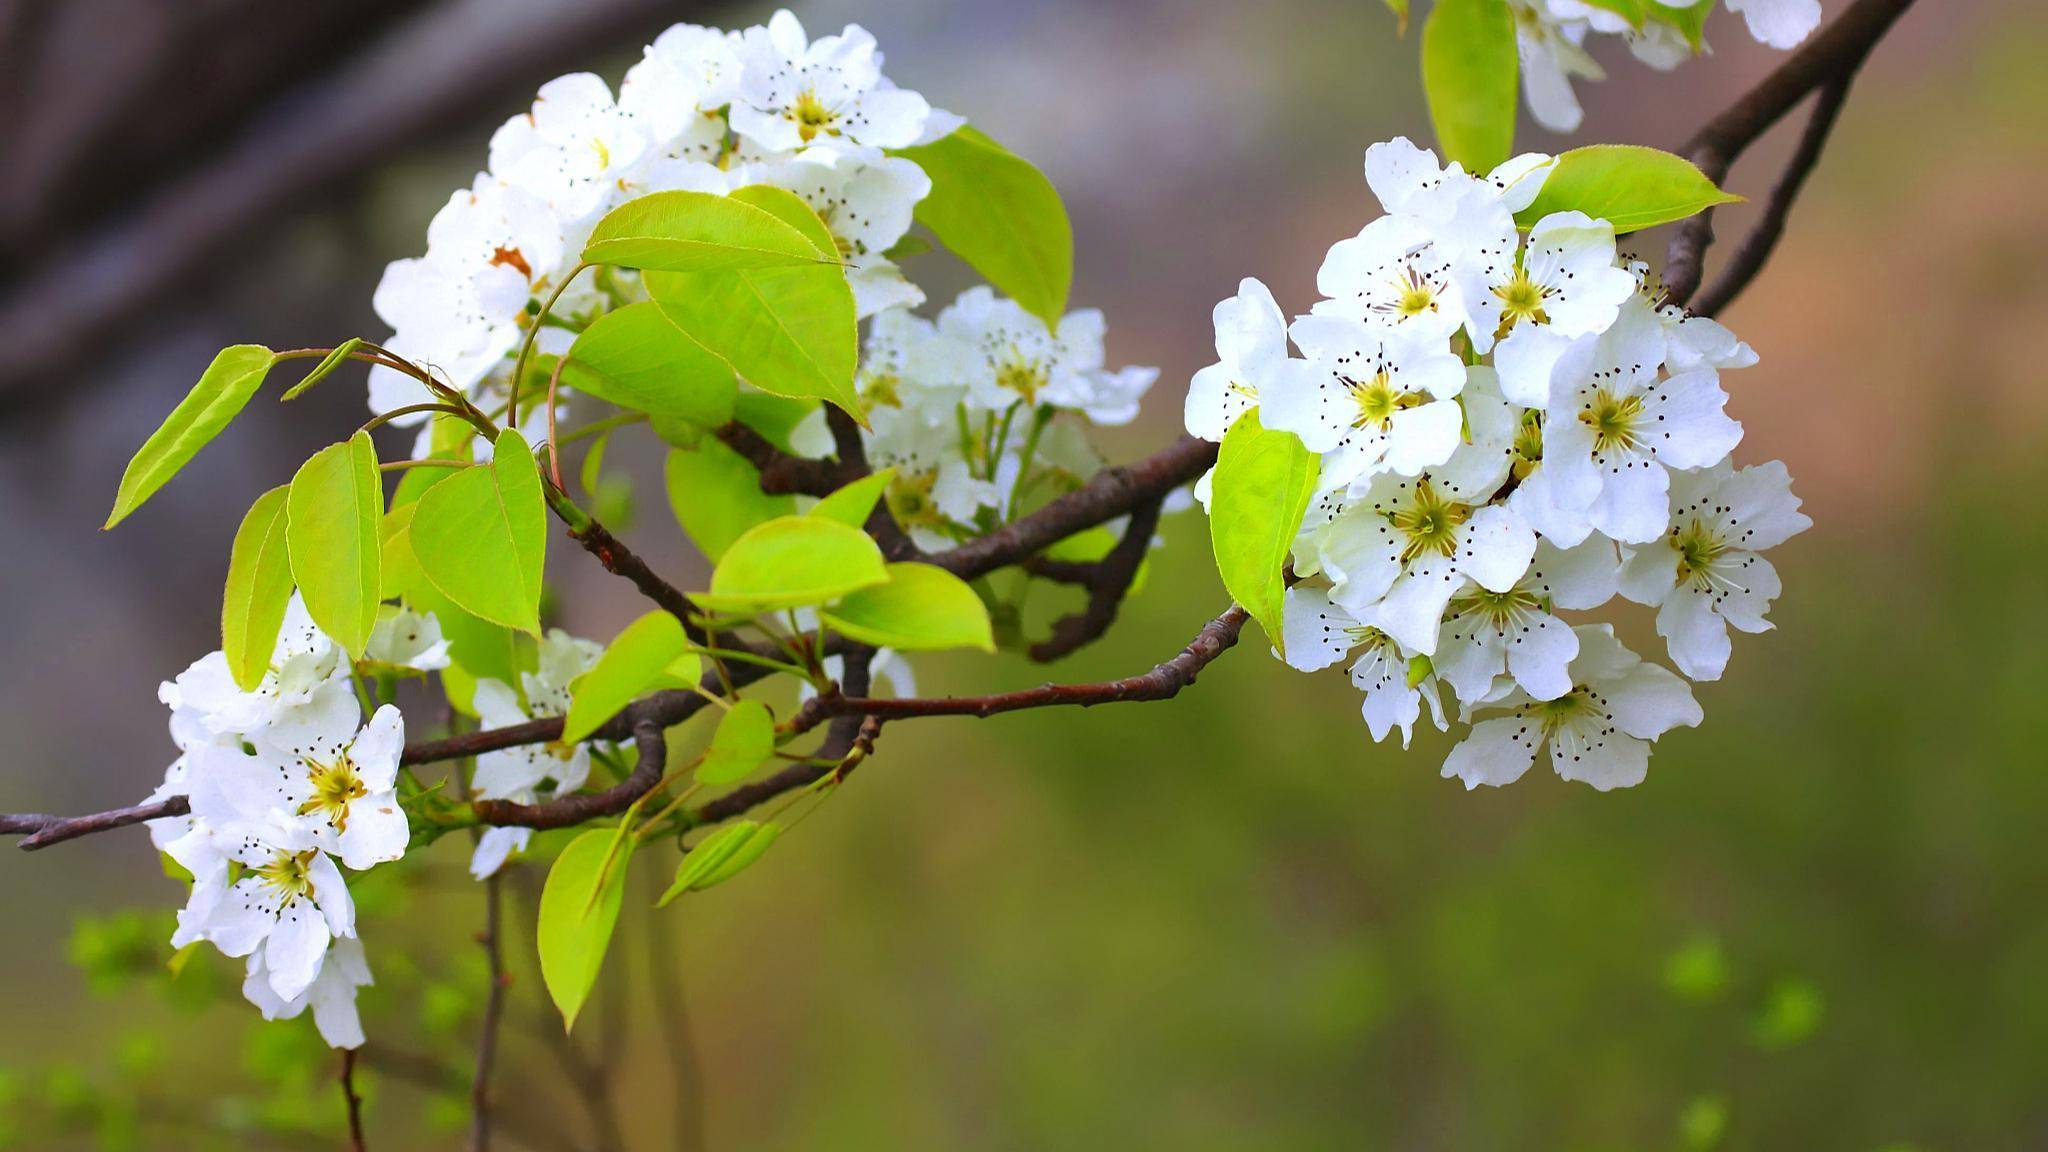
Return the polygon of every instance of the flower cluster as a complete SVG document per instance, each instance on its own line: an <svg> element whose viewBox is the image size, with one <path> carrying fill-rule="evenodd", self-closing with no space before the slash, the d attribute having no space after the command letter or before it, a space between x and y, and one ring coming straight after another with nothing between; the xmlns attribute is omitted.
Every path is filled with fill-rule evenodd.
<svg viewBox="0 0 2048 1152"><path fill-rule="evenodd" d="M1588 34L1622 35L1635 58L1659 70L1669 70L1706 47L1699 28L1713 0L1647 0L1637 20L1623 14L1616 5L1589 0L1507 0L1513 13L1524 95L1532 115L1543 126L1559 133L1576 131L1582 111L1572 87L1572 79L1602 80L1605 72L1584 47ZM1822 11L1819 0L1724 0L1727 10L1741 14L1752 37L1773 48L1790 49L1805 39L1819 23Z"/></svg>
<svg viewBox="0 0 2048 1152"><path fill-rule="evenodd" d="M355 989L370 982L342 869L360 871L403 856L410 830L396 791L405 729L398 709L386 703L365 721L355 676L388 678L446 667L448 646L434 616L386 607L358 664L317 627L293 595L267 670L253 691L240 689L221 650L203 657L159 689L180 754L151 800L187 795L191 814L151 822L152 841L193 878L188 903L179 915L173 946L209 941L227 955L247 958L246 996L269 1018L294 1017L310 1006L322 1035L336 1047L357 1047L363 1038L354 1007Z"/></svg>
<svg viewBox="0 0 2048 1152"><path fill-rule="evenodd" d="M1702 718L1685 680L1626 651L1606 624L1570 624L1561 614L1595 610L1618 595L1652 607L1671 662L1691 681L1717 680L1729 659L1729 629L1760 633L1780 581L1761 553L1809 526L1780 463L1737 469L1728 461L1742 428L1725 414L1719 372L1754 364L1755 353L1720 324L1665 304L1646 266L1619 257L1612 225L1573 211L1543 216L1523 234L1513 218L1541 189L1551 158L1527 154L1479 177L1399 139L1368 149L1364 174L1387 213L1330 249L1317 277L1322 299L1290 325L1265 286L1251 279L1214 311L1219 362L1194 377L1185 409L1190 432L1217 441L1247 411L1321 456L1317 493L1296 540L1282 627L1286 662L1310 672L1347 660L1375 740L1400 727L1405 742L1426 702L1439 729L1447 727L1440 692L1447 685L1473 728L1443 769L1471 786L1516 780L1546 744L1558 774L1605 789L1643 780L1651 740Z"/></svg>

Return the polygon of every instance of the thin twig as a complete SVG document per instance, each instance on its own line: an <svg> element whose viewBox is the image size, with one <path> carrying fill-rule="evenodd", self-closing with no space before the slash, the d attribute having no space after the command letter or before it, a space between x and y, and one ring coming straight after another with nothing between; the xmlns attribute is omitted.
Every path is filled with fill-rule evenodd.
<svg viewBox="0 0 2048 1152"><path fill-rule="evenodd" d="M509 980L504 965L502 945L502 873L501 869L485 879L486 922L477 939L486 956L490 983L480 1024L475 1068L470 1090L472 1117L469 1147L472 1152L487 1152L490 1145L491 1119L490 1080L495 1060L499 1029Z"/></svg>
<svg viewBox="0 0 2048 1152"><path fill-rule="evenodd" d="M25 851L32 851L86 835L161 818L188 815L190 810L188 799L183 796L174 796L162 801L73 817L64 817L42 814L0 814L0 835L27 834L18 846Z"/></svg>
<svg viewBox="0 0 2048 1152"><path fill-rule="evenodd" d="M361 1113L362 1099L355 1089L354 1076L358 1053L357 1049L350 1048L342 1051L341 1069L339 1080L346 1105L350 1152L365 1152L366 1146Z"/></svg>
<svg viewBox="0 0 2048 1152"><path fill-rule="evenodd" d="M1161 498L1139 505L1132 513L1122 537L1110 553L1095 565L1087 585L1088 601L1084 611L1066 616L1055 622L1049 637L1029 648L1031 658L1042 663L1057 660L1100 638L1113 626L1123 600L1147 554L1161 514Z"/></svg>

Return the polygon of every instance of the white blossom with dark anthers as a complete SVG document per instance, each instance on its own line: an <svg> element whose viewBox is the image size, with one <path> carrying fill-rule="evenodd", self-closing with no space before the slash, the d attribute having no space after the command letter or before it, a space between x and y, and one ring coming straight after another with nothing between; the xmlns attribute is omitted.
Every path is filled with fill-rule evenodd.
<svg viewBox="0 0 2048 1152"><path fill-rule="evenodd" d="M358 989L374 983L361 942L353 937L334 940L320 961L316 977L298 996L289 998L278 995L267 960L268 947L259 948L249 955L242 989L246 999L260 1010L265 1020L296 1019L310 1007L320 1037L331 1047L339 1049L360 1049L366 1040L356 1002Z"/></svg>
<svg viewBox="0 0 2048 1152"><path fill-rule="evenodd" d="M436 671L450 666L450 641L445 638L438 618L432 612L421 612L398 606L387 605L381 608L365 648L365 661L388 670L402 669L417 672Z"/></svg>
<svg viewBox="0 0 2048 1152"><path fill-rule="evenodd" d="M1528 571L1506 592L1492 592L1470 583L1449 599L1433 661L1436 672L1468 707L1488 697L1498 677L1507 676L1534 700L1551 700L1571 689L1567 668L1579 645L1571 627L1554 614L1562 610L1589 610L1607 603L1615 594L1620 561L1613 543L1595 538L1567 551L1540 541Z"/></svg>
<svg viewBox="0 0 2048 1152"><path fill-rule="evenodd" d="M1452 272L1451 246L1439 241L1436 231L1414 216L1387 215L1368 223L1356 236L1338 242L1329 249L1317 275L1317 288L1326 298L1315 305L1314 312L1414 330L1442 341L1464 325L1466 315Z"/></svg>
<svg viewBox="0 0 2048 1152"><path fill-rule="evenodd" d="M1508 0L1513 15L1523 91L1530 112L1540 125L1556 133L1575 132L1582 119L1582 110L1571 85L1574 78L1602 81L1605 72L1582 45L1591 27L1582 20L1560 20L1552 14L1546 0Z"/></svg>
<svg viewBox="0 0 2048 1152"><path fill-rule="evenodd" d="M1819 0L1725 0L1725 7L1731 12L1742 14L1751 35L1760 42L1781 50L1790 49L1803 41L1821 21L1822 9ZM1684 0L1658 0L1668 7L1680 8L1691 6Z"/></svg>
<svg viewBox="0 0 2048 1152"><path fill-rule="evenodd" d="M1503 681L1496 696L1482 704L1477 711L1507 713L1478 720L1443 765L1442 776L1461 780L1467 787L1504 786L1520 778L1533 763L1538 749L1547 748L1554 769L1561 778L1588 783L1600 791L1636 785L1645 778L1652 743L1672 728L1698 726L1703 716L1686 682L1668 670L1641 660L1616 640L1609 624L1576 627L1578 651L1569 668L1570 689L1550 700L1535 700L1510 681Z"/></svg>
<svg viewBox="0 0 2048 1152"><path fill-rule="evenodd" d="M1576 211L1550 214L1535 223L1518 252L1512 244L1476 246L1460 264L1457 275L1469 317L1467 332L1477 353L1491 352L1504 397L1529 408L1547 404L1556 362L1581 338L1599 334L1613 324L1620 306L1638 290L1636 278L1617 264L1613 225Z"/></svg>
<svg viewBox="0 0 2048 1152"><path fill-rule="evenodd" d="M1673 476L1671 491L1671 525L1662 540L1631 549L1623 569L1620 591L1629 599L1658 608L1656 627L1672 660L1684 675L1699 682L1721 677L1730 654L1729 627L1755 634L1772 628L1765 614L1782 587L1776 569L1760 554L1812 525L1790 488L1790 477L1782 462L1773 462L1737 470L1728 464Z"/></svg>
<svg viewBox="0 0 2048 1152"><path fill-rule="evenodd" d="M618 107L637 121L657 147L671 146L675 141L705 141L709 150L694 153L691 158L715 163L726 128L719 110L729 103L740 69L734 36L722 30L689 24L675 24L661 33L643 51L643 58L628 70L619 88Z"/></svg>
<svg viewBox="0 0 2048 1152"><path fill-rule="evenodd" d="M1414 726L1426 701L1438 731L1448 730L1438 681L1425 661L1381 630L1363 622L1316 587L1298 586L1286 590L1283 608L1284 661L1298 670L1313 672L1329 667L1358 652L1349 669L1350 680L1365 695L1360 709L1373 739L1380 742L1395 728L1400 728L1404 748L1408 747Z"/></svg>
<svg viewBox="0 0 2048 1152"><path fill-rule="evenodd" d="M312 843L312 832L301 824L254 830L237 836L219 835L202 847L181 841L179 846L195 850L172 854L195 878L171 945L175 947L206 939L230 957L244 957L263 947L269 985L280 999L295 1000L313 984L332 940L355 936L355 910L341 873L327 853ZM241 876L231 881L230 862L241 866Z"/></svg>
<svg viewBox="0 0 2048 1152"><path fill-rule="evenodd" d="M289 600L268 669L254 690L245 692L236 684L223 651L211 652L159 687L159 700L172 710L173 735L183 749L202 743L239 744L242 740L278 742L303 741L308 735L356 723L360 716L346 654L315 625L296 592Z"/></svg>
<svg viewBox="0 0 2048 1152"><path fill-rule="evenodd" d="M1318 483L1325 489L1340 487L1385 470L1408 476L1447 462L1460 443L1463 414L1456 400L1466 381L1466 367L1440 333L1376 325L1330 315L1297 318L1289 331L1311 370L1274 379L1264 394L1261 419L1271 427L1295 433L1309 450L1323 455Z"/></svg>
<svg viewBox="0 0 2048 1152"><path fill-rule="evenodd" d="M1641 298L1630 298L1614 325L1597 339L1579 346L1558 365L1558 386L1543 421L1543 465L1560 492L1591 489L1588 475L1597 481L1598 492L1586 506L1586 523L1594 530L1623 543L1643 543L1662 537L1671 521L1667 495L1671 470L1704 469L1725 459L1741 438L1741 426L1725 414L1726 396L1713 369L1701 367L1667 376L1658 370L1664 351L1664 330ZM1553 533L1557 544L1568 546L1578 541Z"/></svg>
<svg viewBox="0 0 2048 1152"><path fill-rule="evenodd" d="M353 716L328 729L295 732L290 743L279 743L275 732L267 735L254 751L210 745L187 754L192 816L223 833L267 835L271 829L292 829L294 839L339 856L348 867L359 870L402 857L410 834L395 791L404 738L404 724L397 707L384 704L360 730Z"/></svg>
<svg viewBox="0 0 2048 1152"><path fill-rule="evenodd" d="M1404 136L1368 146L1364 158L1364 173L1368 186L1388 214L1415 218L1431 228L1439 241L1451 241L1453 257L1462 233L1490 233L1499 222L1494 207L1504 208L1509 216L1529 206L1543 185L1554 157L1539 153L1518 154L1483 176L1465 172L1460 164L1442 165L1434 152L1420 148ZM1462 194L1468 190L1479 190L1492 200L1467 200Z"/></svg>
<svg viewBox="0 0 2048 1152"><path fill-rule="evenodd" d="M633 114L619 106L606 82L591 73L575 73L553 79L541 87L529 112L509 119L490 141L489 170L492 176L541 200L565 226L584 221L612 205L619 175L631 169L649 145L648 134Z"/></svg>
<svg viewBox="0 0 2048 1152"><path fill-rule="evenodd" d="M1331 597L1364 622L1381 629L1412 651L1428 656L1436 651L1439 625L1447 602L1471 580L1492 593L1512 590L1527 571L1535 551L1536 535L1507 506L1487 503L1488 491L1462 489L1427 471L1416 478L1381 472L1353 493L1344 510L1314 534L1319 571L1332 582Z"/></svg>
<svg viewBox="0 0 2048 1152"><path fill-rule="evenodd" d="M1067 313L1054 330L1013 300L997 297L989 287L979 286L967 290L937 316L937 328L959 360L945 369L966 387L965 402L970 414L1003 413L1021 401L1028 410L1043 405L1082 412L1094 423L1112 425L1127 422L1136 415L1138 400L1156 379L1156 368L1128 368L1113 372L1104 369L1104 318L1099 310L1085 309Z"/></svg>
<svg viewBox="0 0 2048 1152"><path fill-rule="evenodd" d="M791 191L816 211L832 235L855 296L857 317L865 318L887 309L918 306L925 297L885 255L910 229L916 204L930 194L931 178L913 161L884 155L879 149L866 148L840 152L814 150L801 158L746 165L734 177L736 185L766 184Z"/></svg>
<svg viewBox="0 0 2048 1152"><path fill-rule="evenodd" d="M841 149L863 146L897 149L920 142L932 109L921 95L886 84L881 71L883 60L872 36L858 25L848 25L841 34L810 40L795 15L779 9L765 27L748 28L736 44L740 68L732 93L730 118L733 129L765 149L790 153L814 148Z"/></svg>
<svg viewBox="0 0 2048 1152"><path fill-rule="evenodd" d="M1291 377L1310 374L1307 364L1289 355L1287 320L1266 285L1255 278L1244 278L1234 296L1218 303L1212 311L1214 345L1218 361L1194 373L1184 407L1184 423L1189 434L1218 443L1243 413L1259 409L1262 392Z"/></svg>

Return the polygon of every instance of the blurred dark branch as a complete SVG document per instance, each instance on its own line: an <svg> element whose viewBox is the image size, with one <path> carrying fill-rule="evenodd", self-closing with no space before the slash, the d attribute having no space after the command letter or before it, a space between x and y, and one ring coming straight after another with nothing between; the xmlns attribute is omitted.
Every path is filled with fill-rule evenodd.
<svg viewBox="0 0 2048 1152"><path fill-rule="evenodd" d="M617 44L647 37L663 25L700 11L700 5L659 0L582 0L572 5L539 5L510 12L472 0L441 4L381 37L375 46L293 87L228 143L14 280L0 303L0 345L8 348L7 375L0 379L0 419L16 417L25 406L74 393L82 381L59 380L82 356L104 352L106 339L174 291L185 291L239 241L253 240L276 220L352 189L358 180L409 147L484 115L553 75ZM114 69L92 68L101 79Z"/></svg>
<svg viewBox="0 0 2048 1152"><path fill-rule="evenodd" d="M1718 185L1723 183L1731 167L1743 152L1811 93L1839 84L1843 88L1912 0L1858 0L1755 87L1699 130L1681 151ZM1714 239L1711 208L1678 224L1669 246L1663 277L1668 300L1685 306L1701 284L1705 251ZM1773 197L1779 227L1804 179L1804 172L1814 165L1840 102L1838 94L1829 108L1826 98L1816 109L1818 136L1810 129ZM1734 296L1761 265L1775 237L1754 256L1755 265L1737 280L1716 286L1726 292L1695 310L1705 315Z"/></svg>
<svg viewBox="0 0 2048 1152"><path fill-rule="evenodd" d="M122 808L76 817L63 817L41 814L0 814L0 835L26 835L17 847L28 852L86 835L156 819L189 814L187 797L175 796L159 802Z"/></svg>
<svg viewBox="0 0 2048 1152"><path fill-rule="evenodd" d="M502 868L485 879L485 926L476 939L486 955L489 984L479 1028L475 1066L469 1089L471 1105L470 1152L488 1152L492 1127L490 1083L497 1052L498 1039L509 980L504 964L502 931Z"/></svg>
<svg viewBox="0 0 2048 1152"><path fill-rule="evenodd" d="M358 1054L357 1048L342 1049L339 1082L345 1102L350 1152L366 1152L366 1143L361 1111L363 1101L356 1088L354 1078Z"/></svg>

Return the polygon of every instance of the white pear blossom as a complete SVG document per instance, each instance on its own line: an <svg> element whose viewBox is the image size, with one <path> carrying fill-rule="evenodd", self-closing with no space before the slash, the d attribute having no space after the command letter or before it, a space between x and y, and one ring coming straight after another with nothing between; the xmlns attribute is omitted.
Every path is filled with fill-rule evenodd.
<svg viewBox="0 0 2048 1152"><path fill-rule="evenodd" d="M924 301L923 291L905 279L900 269L883 255L909 231L915 206L931 191L931 180L921 167L906 159L885 156L878 148L842 152L814 151L801 157L745 166L736 179L739 184L766 184L792 191L816 211L835 239L840 257L849 263L848 278L855 295L857 315L864 318L890 308L915 307Z"/></svg>
<svg viewBox="0 0 2048 1152"><path fill-rule="evenodd" d="M1014 301L996 297L991 289L981 285L965 291L937 317L937 331L951 341L961 360L951 368L955 379L965 384L968 410L1002 412L1020 402L1029 407L1043 405L1082 411L1097 424L1120 424L1135 416L1138 399L1156 378L1156 369L1134 368L1112 373L1104 369L1104 318L1099 310L1083 309L1065 315L1055 331Z"/></svg>
<svg viewBox="0 0 2048 1152"><path fill-rule="evenodd" d="M402 857L408 842L408 825L395 791L404 738L403 718L396 707L385 704L359 731L354 716L325 730L314 729L293 733L290 743L279 743L276 733L268 733L252 754L241 749L212 746L189 753L194 783L190 800L194 816L220 830L240 834L286 827L321 849L338 855L349 868L362 869Z"/></svg>
<svg viewBox="0 0 2048 1152"><path fill-rule="evenodd" d="M732 38L724 31L697 25L679 24L669 27L644 49L642 60L629 69L619 88L618 108L635 118L656 144L667 145L676 140L708 137L709 149L692 158L714 162L726 129L716 110L729 102L741 68Z"/></svg>
<svg viewBox="0 0 2048 1152"><path fill-rule="evenodd" d="M618 106L607 83L591 73L574 73L544 83L528 113L511 118L493 136L490 143L490 175L541 200L563 222L580 222L608 206L619 174L632 168L648 145L648 136L633 114Z"/></svg>
<svg viewBox="0 0 2048 1152"><path fill-rule="evenodd" d="M310 1006L318 1033L330 1046L339 1049L360 1049L366 1040L356 1002L357 989L374 984L361 942L353 938L335 939L320 962L317 975L301 994L287 999L277 993L267 961L267 947L249 953L243 990L245 997L260 1010L265 1020L296 1019Z"/></svg>
<svg viewBox="0 0 2048 1152"><path fill-rule="evenodd" d="M254 690L245 692L235 683L224 652L209 653L159 688L159 700L172 710L174 732L183 748L197 742L234 743L244 738L302 742L309 733L324 732L359 720L360 711L350 679L346 654L314 624L296 592L288 604L268 670Z"/></svg>
<svg viewBox="0 0 2048 1152"><path fill-rule="evenodd" d="M1632 549L1624 567L1620 590L1627 598L1658 608L1656 627L1678 669L1692 680L1716 680L1723 674L1730 652L1729 627L1756 634L1772 627L1765 615L1782 586L1775 568L1760 554L1812 525L1790 488L1790 477L1782 462L1773 462L1737 470L1728 464L1674 476L1671 491L1671 525L1662 540Z"/></svg>
<svg viewBox="0 0 2048 1152"><path fill-rule="evenodd" d="M484 728L495 728L568 713L571 683L597 661L603 647L557 629L549 629L539 646L536 670L521 674L524 699L504 682L487 678L477 682L472 704ZM477 797L529 804L578 790L589 779L592 741L569 744L524 745L487 752L478 757L472 778L472 791ZM494 874L511 854L524 850L532 835L530 827L486 827L471 858L471 875L480 880Z"/></svg>
<svg viewBox="0 0 2048 1152"><path fill-rule="evenodd" d="M1540 541L1528 570L1508 591L1494 592L1470 583L1449 599L1433 661L1436 672L1468 707L1484 699L1503 674L1535 700L1552 700L1571 689L1566 667L1578 652L1578 641L1570 626L1554 614L1560 610L1585 610L1599 607L1614 597L1620 562L1613 543L1595 539L1568 550Z"/></svg>
<svg viewBox="0 0 2048 1152"><path fill-rule="evenodd" d="M1392 636L1362 621L1318 588L1298 586L1286 591L1283 606L1283 633L1286 646L1285 661L1298 670L1311 672L1332 666L1362 648L1348 671L1353 684L1364 693L1361 711L1373 740L1383 741L1391 730L1400 728L1404 748L1408 747L1423 704L1427 702L1438 731L1448 730L1438 680L1418 654L1404 649Z"/></svg>
<svg viewBox="0 0 2048 1152"><path fill-rule="evenodd" d="M1320 482L1326 487L1338 487L1385 469L1408 477L1446 462L1460 443L1463 414L1455 399L1464 386L1467 369L1442 336L1420 329L1387 328L1334 316L1310 316L1299 318L1289 330L1312 370L1276 378L1264 394L1261 419L1270 427L1294 432L1309 450L1324 454Z"/></svg>
<svg viewBox="0 0 2048 1152"><path fill-rule="evenodd" d="M1512 686L1481 709L1507 713L1476 721L1467 738L1452 751L1442 770L1443 777L1460 779L1470 789L1480 785L1503 786L1520 778L1531 767L1538 749L1547 748L1554 769L1563 779L1584 782L1601 791L1638 784L1645 778L1652 742L1673 728L1696 726L1703 716L1686 682L1662 667L1644 662L1615 639L1610 625L1600 624L1577 627L1578 653L1569 666L1570 689L1551 700L1539 700Z"/></svg>
<svg viewBox="0 0 2048 1152"><path fill-rule="evenodd" d="M1617 264L1613 225L1575 211L1548 215L1536 222L1518 253L1511 244L1478 248L1459 268L1460 290L1470 314L1467 331L1477 352L1492 352L1504 397L1523 406L1541 407L1548 401L1554 366L1578 338L1598 334L1613 323L1622 303L1636 293L1637 279Z"/></svg>
<svg viewBox="0 0 2048 1152"><path fill-rule="evenodd" d="M354 907L339 869L329 855L314 845L311 830L301 827L278 827L236 837L216 835L209 853L174 857L196 876L187 905L181 914L179 931L171 940L175 947L204 938L230 957L243 957L263 947L269 985L279 998L295 1000L314 982L332 939L355 935ZM241 866L242 874L231 882L230 862Z"/></svg>
<svg viewBox="0 0 2048 1152"><path fill-rule="evenodd" d="M1213 310L1214 344L1219 361L1198 371L1191 381L1183 415L1188 433L1218 443L1241 415L1259 407L1262 391L1289 377L1308 373L1306 364L1289 356L1287 321L1268 288L1256 278L1243 279L1235 296L1218 303Z"/></svg>
<svg viewBox="0 0 2048 1152"><path fill-rule="evenodd" d="M1604 71L1582 46L1589 27L1584 21L1560 21L1550 14L1544 0L1508 0L1514 20L1523 91L1531 113L1540 125L1554 132L1567 133L1577 130L1583 113L1572 87L1572 78L1604 80Z"/></svg>
<svg viewBox="0 0 2048 1152"><path fill-rule="evenodd" d="M1725 5L1728 11L1742 14L1750 34L1757 40L1771 47L1783 50L1797 46L1812 32L1822 17L1822 8L1819 0L1726 0ZM1658 0L1668 7L1689 7L1685 0Z"/></svg>
<svg viewBox="0 0 2048 1152"><path fill-rule="evenodd" d="M857 25L848 25L841 34L810 40L795 15L779 9L765 27L749 28L741 35L736 49L741 68L733 91L730 116L734 130L771 151L794 152L810 148L903 147L920 142L932 109L922 96L887 83L881 74L882 58L871 35Z"/></svg>
<svg viewBox="0 0 2048 1152"><path fill-rule="evenodd" d="M450 641L445 638L438 618L433 613L386 605L380 612L365 648L365 660L370 663L420 672L436 671L449 666Z"/></svg>

